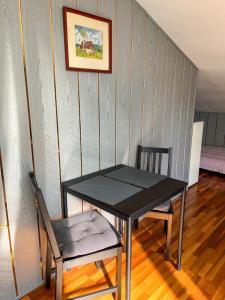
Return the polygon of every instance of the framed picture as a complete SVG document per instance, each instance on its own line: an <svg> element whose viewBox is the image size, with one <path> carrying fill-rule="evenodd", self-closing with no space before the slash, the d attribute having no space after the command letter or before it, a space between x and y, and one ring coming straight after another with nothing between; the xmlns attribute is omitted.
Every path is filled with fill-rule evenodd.
<svg viewBox="0 0 225 300"><path fill-rule="evenodd" d="M112 73L112 21L108 19L97 16L84 12L66 7L63 7L64 33L66 65L67 70L91 72L97 72Z"/></svg>

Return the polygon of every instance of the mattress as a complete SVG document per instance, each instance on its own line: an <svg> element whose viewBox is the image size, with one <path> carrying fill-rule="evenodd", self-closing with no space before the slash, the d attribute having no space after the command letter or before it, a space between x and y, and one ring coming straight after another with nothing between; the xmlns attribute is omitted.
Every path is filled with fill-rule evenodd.
<svg viewBox="0 0 225 300"><path fill-rule="evenodd" d="M202 148L200 166L200 168L211 171L218 172L224 174L225 174L225 148L206 146Z"/></svg>

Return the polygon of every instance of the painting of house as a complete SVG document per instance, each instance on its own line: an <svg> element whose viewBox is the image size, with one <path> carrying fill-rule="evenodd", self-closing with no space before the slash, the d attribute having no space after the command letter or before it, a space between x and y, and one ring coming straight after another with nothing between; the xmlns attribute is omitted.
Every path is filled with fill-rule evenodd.
<svg viewBox="0 0 225 300"><path fill-rule="evenodd" d="M81 46L80 44L80 49L81 49L87 53L90 54L96 53L95 52L94 46L92 41L82 41Z"/></svg>
<svg viewBox="0 0 225 300"><path fill-rule="evenodd" d="M99 30L93 29L86 27L78 25L75 26L75 31L76 51L76 56L81 57L96 59L103 59L103 32Z"/></svg>

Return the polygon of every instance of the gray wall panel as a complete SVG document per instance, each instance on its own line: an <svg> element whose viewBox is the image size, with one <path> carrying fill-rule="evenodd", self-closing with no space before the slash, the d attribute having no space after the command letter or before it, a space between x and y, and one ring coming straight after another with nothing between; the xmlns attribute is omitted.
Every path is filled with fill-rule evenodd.
<svg viewBox="0 0 225 300"><path fill-rule="evenodd" d="M98 99L98 79L96 74L90 73L80 73L79 75L80 79L79 83L80 89L80 99L81 127L81 135L82 151L82 174L85 174L93 172L99 169L99 122Z"/></svg>
<svg viewBox="0 0 225 300"><path fill-rule="evenodd" d="M123 163L128 164L129 156L129 127L130 105L131 73L131 67L130 63L131 59L131 40L132 30L131 32L132 24L132 0L117 0L117 65L116 90L116 163ZM121 51L122 47L126 51Z"/></svg>
<svg viewBox="0 0 225 300"><path fill-rule="evenodd" d="M99 81L99 75L96 73L92 73L80 72L79 75L80 104L81 122L81 130L82 156L83 168L82 173L85 174L98 170L100 165L99 156L99 138L100 140L99 131L99 93L98 89ZM77 0L77 7L79 10L83 10L93 14L97 14L97 0Z"/></svg>
<svg viewBox="0 0 225 300"><path fill-rule="evenodd" d="M196 111L194 113L194 121L197 121L195 122L199 121L200 115L200 113Z"/></svg>
<svg viewBox="0 0 225 300"><path fill-rule="evenodd" d="M2 166L4 173L5 187L10 229L12 241L12 249L15 262L15 268L19 293L23 293L32 289L41 283L38 237L37 232L37 222L34 202L32 198L32 193L28 176L28 172L33 170L32 161L27 106L26 93L20 35L20 24L18 2L11 0L0 1L0 71L1 75L0 86L0 140L2 159ZM5 245L0 236L0 246ZM13 293L13 291L7 290Z"/></svg>
<svg viewBox="0 0 225 300"><path fill-rule="evenodd" d="M0 174L0 229L2 225L3 226L7 225L6 215L4 199L3 186L2 178L1 175L1 171ZM0 154L0 160L1 158L1 152Z"/></svg>
<svg viewBox="0 0 225 300"><path fill-rule="evenodd" d="M168 46L168 55L166 77L165 91L164 104L163 126L162 141L163 147L169 147L170 145L171 128L172 122L171 122L173 110L173 100L175 89L175 78L177 57L176 55L177 53L175 48L173 44L169 41Z"/></svg>
<svg viewBox="0 0 225 300"><path fill-rule="evenodd" d="M58 116L59 132L59 146L61 162L61 174L62 180L67 180L80 175L81 171L80 134L79 120L78 77L77 72L65 72L65 62L64 39L64 35L62 23L63 22L62 7L65 6L76 8L76 0L56 0L52 2L52 12L53 28L54 50L55 73L56 89L56 95Z"/></svg>
<svg viewBox="0 0 225 300"><path fill-rule="evenodd" d="M188 114L187 131L185 141L185 147L184 149L185 153L183 163L183 179L187 181L188 181L189 176L190 158L191 146L192 132L194 115L195 101L196 91L196 87L198 71L195 66L192 66L191 75L190 95L189 100L188 110Z"/></svg>
<svg viewBox="0 0 225 300"><path fill-rule="evenodd" d="M199 121L203 121L204 122L203 133L203 138L202 140L204 146L206 143L207 131L208 117L209 113L205 112L200 112L199 117Z"/></svg>
<svg viewBox="0 0 225 300"><path fill-rule="evenodd" d="M177 59L175 81L175 90L173 100L173 107L172 122L171 141L170 143L173 148L172 169L172 177L176 178L177 174L176 175L177 154L179 138L179 133L180 115L182 96L182 89L184 78L184 74L185 60L183 56L180 52L177 52Z"/></svg>
<svg viewBox="0 0 225 300"><path fill-rule="evenodd" d="M14 280L13 276L12 265L10 257L10 252L8 236L8 232L7 228L0 228L0 299L5 300L15 300L16 296Z"/></svg>
<svg viewBox="0 0 225 300"><path fill-rule="evenodd" d="M50 214L54 217L59 217L61 214L60 188L59 184L60 180L57 138L57 126L55 100L53 68L51 46L50 23L50 12L48 0L40 0L26 1L22 1L23 21L24 36L25 54L27 66L28 85L28 90L30 103L32 128L34 149L35 169L38 182L43 191Z"/></svg>
<svg viewBox="0 0 225 300"><path fill-rule="evenodd" d="M163 121L162 123L162 121L164 112L164 104L165 90L166 72L166 68L168 56L167 55L168 39L162 31L158 30L157 37L157 48L156 71L155 89L154 106L154 119L153 136L153 140L152 142L154 146L158 146L159 148L162 144Z"/></svg>
<svg viewBox="0 0 225 300"><path fill-rule="evenodd" d="M216 135L215 144L216 146L225 147L225 114L220 113L219 115L218 113L217 126L216 131Z"/></svg>
<svg viewBox="0 0 225 300"><path fill-rule="evenodd" d="M133 27L132 50L132 60L131 64L132 66L131 93L131 97L130 120L130 149L129 164L135 167L136 157L136 152L138 144L142 144L142 136L143 108L143 104L145 91L144 88L144 74L145 52L145 47L143 46L145 42L146 29L145 22L145 13L141 7L134 2L133 7Z"/></svg>
<svg viewBox="0 0 225 300"><path fill-rule="evenodd" d="M183 164L185 153L185 142L187 133L188 117L188 109L190 97L191 74L191 66L190 64L187 60L185 64L184 77L182 91L182 102L181 106L180 115L179 132L179 138L177 150L177 157L176 170L177 178L182 178L183 176L183 169L184 165Z"/></svg>
<svg viewBox="0 0 225 300"><path fill-rule="evenodd" d="M0 107L0 138L11 234L19 296L38 286L42 281L41 274L36 212L27 174L33 167L28 113L30 107L31 127L33 142L34 164L39 184L43 190L51 217L58 217L61 213L60 181L84 174L119 163L135 163L137 143L142 143L146 146L159 145L174 147L173 167L173 177L188 178L189 168L189 158L193 113L195 103L196 69L192 66L190 93L186 103L188 84L191 75L184 68L188 60L168 38L139 5L134 0L53 0L45 0L21 1L23 15L24 61L22 53L23 44L20 39L20 10L13 0L6 1L0 0L0 42L2 46L0 52L0 69L2 76L0 83L1 96ZM62 12L62 5L65 5L113 19L113 74L106 74L69 72L65 70ZM224 118L219 116L217 122L216 143L221 144L223 135L219 129L224 127ZM42 258L44 263L44 253L46 249L46 240L41 225ZM81 201L71 198L75 211L80 212L82 208ZM209 114L199 113L199 117L203 116L207 120ZM84 203L83 209L90 207ZM2 223L6 222L1 214ZM28 93L28 107L26 89Z"/></svg>
<svg viewBox="0 0 225 300"><path fill-rule="evenodd" d="M145 93L144 97L143 118L143 145L151 145L153 139L154 117L154 100L155 92L156 70L156 65L157 43L157 37L158 27L153 23L151 19L146 16L146 34L145 51L146 55L145 60Z"/></svg>
<svg viewBox="0 0 225 300"><path fill-rule="evenodd" d="M214 146L225 147L225 114L223 113L209 112L199 112L195 111L195 120L198 121L204 121L203 138L203 145L210 146Z"/></svg>
<svg viewBox="0 0 225 300"><path fill-rule="evenodd" d="M117 67L116 60L117 62L116 51L116 1L110 0L98 0L98 14L104 17L108 18L112 20L112 43L113 47L112 52L113 61L112 70L113 68L112 74L99 74L99 95L100 117L101 122L100 123L100 168L103 169L107 167L111 166L115 164L115 125L115 119L116 91L115 87L116 83L116 71Z"/></svg>
<svg viewBox="0 0 225 300"><path fill-rule="evenodd" d="M162 146L165 147L169 147L171 146L170 142L171 138L172 124L171 119L172 121L173 107L173 102L175 90L175 82L176 70L177 56L177 52L173 44L169 41L168 42L168 51L167 55L168 57L166 67L166 81L165 86L164 107L164 111L162 121L163 123L162 128L163 126L162 135ZM163 174L167 174L168 164L168 157L167 155L163 155L162 162L162 172Z"/></svg>
<svg viewBox="0 0 225 300"><path fill-rule="evenodd" d="M216 132L217 124L218 114L214 113L210 113L208 116L207 122L206 139L206 145L214 145L215 143L216 136Z"/></svg>
<svg viewBox="0 0 225 300"><path fill-rule="evenodd" d="M116 87L117 65L117 47L116 40L117 42L116 20L116 11L117 5L116 1L110 0L98 0L98 15L108 18L112 20L112 55L113 59L112 64L112 74L99 74L99 97L100 119L100 161L100 169L102 169L115 165L116 161ZM101 209L101 213L114 225L115 218L110 214L102 210Z"/></svg>

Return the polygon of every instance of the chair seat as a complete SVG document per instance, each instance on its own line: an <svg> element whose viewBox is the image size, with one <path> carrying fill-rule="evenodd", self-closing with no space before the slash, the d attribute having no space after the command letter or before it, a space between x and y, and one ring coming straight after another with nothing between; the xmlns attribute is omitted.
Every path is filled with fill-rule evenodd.
<svg viewBox="0 0 225 300"><path fill-rule="evenodd" d="M55 233L56 237L61 253L64 258L68 258L85 255L105 249L110 247L115 246L120 243L121 239L119 235L104 216L103 216L96 210L91 210L65 219L54 221L52 221L53 229Z"/></svg>
<svg viewBox="0 0 225 300"><path fill-rule="evenodd" d="M171 207L171 201L169 200L160 205L154 208L152 211L158 211L168 213Z"/></svg>

